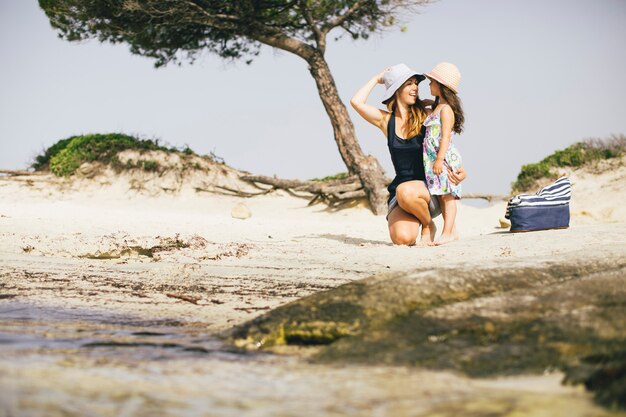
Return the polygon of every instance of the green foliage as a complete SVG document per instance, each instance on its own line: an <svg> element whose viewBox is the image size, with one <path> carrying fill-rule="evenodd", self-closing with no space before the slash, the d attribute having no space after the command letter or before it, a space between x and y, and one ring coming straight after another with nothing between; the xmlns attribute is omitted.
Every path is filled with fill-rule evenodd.
<svg viewBox="0 0 626 417"><path fill-rule="evenodd" d="M349 177L349 173L347 172L343 172L339 173L321 178L315 178L311 179L311 181L322 182L334 180L340 180Z"/></svg>
<svg viewBox="0 0 626 417"><path fill-rule="evenodd" d="M559 175L553 172L552 168L565 167L579 167L594 161L619 157L623 156L626 152L626 136L622 135L613 135L606 139L590 139L576 143L562 150L557 151L537 163L529 164L523 166L516 180L512 185L512 192L515 193L527 191L533 187L537 180L545 178L552 179L556 179Z"/></svg>
<svg viewBox="0 0 626 417"><path fill-rule="evenodd" d="M158 161L148 160L144 160L146 161L142 161L142 167L144 171L153 172L159 171L158 170L159 166L157 162Z"/></svg>
<svg viewBox="0 0 626 417"><path fill-rule="evenodd" d="M61 140L49 148L42 155L35 157L34 169L44 169L48 166L53 173L60 176L69 176L84 162L98 161L105 163L112 163L117 153L126 149L173 151L159 145L155 141L139 139L128 135L113 133L115 134L92 134L72 137ZM145 161L143 168L147 170L157 170L156 161Z"/></svg>
<svg viewBox="0 0 626 417"><path fill-rule="evenodd" d="M30 166L36 170L43 170L48 168L49 166L50 159L66 147L73 138L67 138L59 141L52 146L45 150L44 153L35 157L35 161Z"/></svg>
<svg viewBox="0 0 626 417"><path fill-rule="evenodd" d="M336 27L355 39L364 38L385 28L399 24L397 16L406 14L431 1L427 0L376 1L346 0L331 1L323 0L289 1L268 0L212 1L173 1L151 0L132 1L90 0L39 0L39 4L46 14L52 26L60 31L61 36L71 42L92 38L105 42L129 44L132 53L156 59L157 66L186 59L193 61L200 52L208 51L227 59L251 58L259 54L261 43L297 53L293 43L301 43L304 49L324 51L326 35Z"/></svg>
<svg viewBox="0 0 626 417"><path fill-rule="evenodd" d="M31 166L38 171L49 169L55 174L61 176L67 176L73 174L80 165L85 162L98 161L105 164L109 164L118 169L141 169L148 172L157 172L161 168L157 161L153 160L125 161L120 161L115 157L119 152L128 149L147 151L180 152L183 157L199 156L187 145L181 148L160 146L157 140L142 139L124 134L113 133L111 134L94 134L75 136L60 140L37 156ZM219 164L224 164L223 159L211 152L210 154L201 158L209 159ZM192 165L196 169L202 169L197 162Z"/></svg>

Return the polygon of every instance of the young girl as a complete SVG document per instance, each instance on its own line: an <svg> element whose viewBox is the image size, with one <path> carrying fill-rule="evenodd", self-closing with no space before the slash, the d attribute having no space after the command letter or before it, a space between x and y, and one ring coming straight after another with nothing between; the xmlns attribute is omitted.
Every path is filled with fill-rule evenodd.
<svg viewBox="0 0 626 417"><path fill-rule="evenodd" d="M452 183L448 177L448 169L455 171L462 165L461 157L455 146L451 142L452 131L458 134L463 131L464 117L461 102L457 94L461 74L455 65L448 63L440 63L430 72L424 75L429 78L431 94L436 97L431 113L424 122L426 129L423 157L427 185L431 195L439 198L444 221L444 227L441 237L433 244L441 245L456 239L454 226L457 208L455 200L461 198L461 185Z"/></svg>

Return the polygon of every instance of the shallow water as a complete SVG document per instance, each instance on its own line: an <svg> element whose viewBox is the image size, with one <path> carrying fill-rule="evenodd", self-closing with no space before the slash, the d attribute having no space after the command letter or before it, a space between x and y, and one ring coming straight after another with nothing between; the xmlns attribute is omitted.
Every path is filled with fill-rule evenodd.
<svg viewBox="0 0 626 417"><path fill-rule="evenodd" d="M102 356L137 361L146 361L196 357L205 357L211 355L232 355L243 356L245 352L234 349L224 344L217 338L208 335L201 323L183 323L173 320L149 320L129 317L91 309L63 309L43 307L26 303L0 301L0 345L4 355L31 353L41 353L52 354L70 351L87 357Z"/></svg>
<svg viewBox="0 0 626 417"><path fill-rule="evenodd" d="M378 416L467 415L471 416L508 415L595 416L611 414L592 405L588 395L578 389L559 386L560 374L532 379L472 380L449 373L424 371L405 367L313 365L292 357L240 351L224 344L219 338L207 334L204 324L161 320L152 321L95 310L54 309L4 298L0 303L0 416L269 416Z"/></svg>

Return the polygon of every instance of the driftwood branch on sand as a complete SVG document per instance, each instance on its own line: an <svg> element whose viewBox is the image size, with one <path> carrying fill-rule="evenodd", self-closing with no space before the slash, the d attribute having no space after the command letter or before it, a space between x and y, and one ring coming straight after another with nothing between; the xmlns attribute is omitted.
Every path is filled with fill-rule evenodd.
<svg viewBox="0 0 626 417"><path fill-rule="evenodd" d="M305 192L313 196L308 205L310 205L320 202L324 202L333 207L338 207L352 201L368 197L360 181L357 176L350 176L342 179L338 179L322 181L309 181L281 179L276 177L248 175L244 175L240 179L256 184L270 185L274 189L282 189L292 194L301 197L305 197L297 193Z"/></svg>
<svg viewBox="0 0 626 417"><path fill-rule="evenodd" d="M240 179L253 183L254 185L261 184L273 186L270 190L277 189L287 190L290 194L302 197L298 192L304 192L314 195L309 204L310 205L320 202L324 202L333 207L345 204L345 203L367 197L366 193L362 185L357 176L352 176L342 179L323 181L309 181L281 179L276 177L245 175ZM463 196L464 199L484 199L489 202L496 201L506 201L511 197L507 195L495 195L470 193Z"/></svg>
<svg viewBox="0 0 626 417"><path fill-rule="evenodd" d="M242 190L237 190L229 187L217 185L214 187L226 192L222 193L225 195L235 195L245 197L252 197L266 194L270 193L273 189L272 188L266 189L262 191L254 193L241 191ZM196 188L196 191L203 191L202 189Z"/></svg>
<svg viewBox="0 0 626 417"><path fill-rule="evenodd" d="M22 170L14 170L0 169L0 174L6 174L10 176L31 176L40 175L44 175L47 173Z"/></svg>

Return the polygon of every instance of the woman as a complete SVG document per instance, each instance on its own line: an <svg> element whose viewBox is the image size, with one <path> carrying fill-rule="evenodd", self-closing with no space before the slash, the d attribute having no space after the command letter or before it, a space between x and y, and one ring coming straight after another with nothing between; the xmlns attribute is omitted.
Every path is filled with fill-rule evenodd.
<svg viewBox="0 0 626 417"><path fill-rule="evenodd" d="M351 101L351 105L363 118L381 130L387 137L388 145L396 175L389 187L388 213L387 217L390 236L393 243L401 245L414 245L418 239L421 227L420 245L432 244L436 230L430 211L434 214L436 209L425 184L425 176L423 158L423 145L425 130L423 123L428 113L424 102L418 98L418 85L425 77L402 64L398 64L375 76L356 92ZM366 103L368 96L377 84L384 84L386 88L383 102L387 107L387 111L379 109ZM450 182L458 183L465 178L465 172L462 168L455 172L449 172Z"/></svg>

